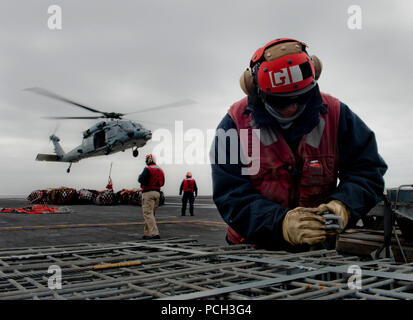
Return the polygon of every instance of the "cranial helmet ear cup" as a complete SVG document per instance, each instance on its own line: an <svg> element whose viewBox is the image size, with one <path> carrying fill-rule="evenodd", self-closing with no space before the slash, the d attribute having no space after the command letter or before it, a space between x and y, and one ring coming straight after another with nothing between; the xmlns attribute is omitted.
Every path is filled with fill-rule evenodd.
<svg viewBox="0 0 413 320"><path fill-rule="evenodd" d="M318 80L322 71L323 66L321 61L317 56L313 55L312 54L311 59L312 59L315 71L315 80Z"/></svg>
<svg viewBox="0 0 413 320"><path fill-rule="evenodd" d="M241 75L240 80L240 84L241 88L246 95L250 95L253 93L254 87L254 83L253 78L249 69L248 69Z"/></svg>

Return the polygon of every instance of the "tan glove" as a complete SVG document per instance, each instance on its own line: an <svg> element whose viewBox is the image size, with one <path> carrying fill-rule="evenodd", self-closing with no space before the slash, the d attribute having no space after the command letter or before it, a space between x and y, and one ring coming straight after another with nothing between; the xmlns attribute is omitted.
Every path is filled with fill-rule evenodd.
<svg viewBox="0 0 413 320"><path fill-rule="evenodd" d="M319 214L323 214L329 211L342 218L343 225L343 229L346 227L351 216L350 210L341 201L337 200L333 200L326 204L322 204L317 207ZM338 234L342 232L342 230L338 230Z"/></svg>
<svg viewBox="0 0 413 320"><path fill-rule="evenodd" d="M326 238L325 223L325 219L317 213L317 208L308 208L298 207L287 212L282 224L283 236L286 241L293 245L307 244L312 245L323 242Z"/></svg>

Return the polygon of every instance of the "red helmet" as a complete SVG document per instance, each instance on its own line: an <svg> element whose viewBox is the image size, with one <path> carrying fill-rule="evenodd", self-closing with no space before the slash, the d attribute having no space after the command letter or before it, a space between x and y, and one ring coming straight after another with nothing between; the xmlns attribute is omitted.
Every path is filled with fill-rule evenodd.
<svg viewBox="0 0 413 320"><path fill-rule="evenodd" d="M296 97L309 91L316 86L316 81L320 75L322 66L320 60L315 56L310 57L306 51L307 46L305 43L289 38L281 38L270 42L255 52L250 61L250 70L245 71L240 81L242 89L249 95L255 87L262 98L279 98Z"/></svg>
<svg viewBox="0 0 413 320"><path fill-rule="evenodd" d="M192 176L191 172L187 172L186 174L186 178L191 178Z"/></svg>
<svg viewBox="0 0 413 320"><path fill-rule="evenodd" d="M146 157L145 161L148 165L148 162L156 163L156 162L155 158L153 154L150 154L146 155Z"/></svg>

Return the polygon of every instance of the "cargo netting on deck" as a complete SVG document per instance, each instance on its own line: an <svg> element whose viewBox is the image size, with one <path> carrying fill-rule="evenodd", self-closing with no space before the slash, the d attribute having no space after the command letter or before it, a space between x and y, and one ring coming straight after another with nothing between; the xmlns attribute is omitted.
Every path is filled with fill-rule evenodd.
<svg viewBox="0 0 413 320"><path fill-rule="evenodd" d="M397 264L388 259L383 259L372 261L361 261L356 257L345 257L334 251L325 250L299 253L259 250L247 245L221 246L201 245L189 239L147 240L109 244L85 244L44 247L5 249L0 250L0 300L35 299L163 299L183 300L200 299L241 300L294 299L413 299L413 264ZM51 266L58 266L61 270L61 289L50 289L48 283L52 274L47 272ZM351 270L355 266L361 270L359 288L349 285L355 274Z"/></svg>

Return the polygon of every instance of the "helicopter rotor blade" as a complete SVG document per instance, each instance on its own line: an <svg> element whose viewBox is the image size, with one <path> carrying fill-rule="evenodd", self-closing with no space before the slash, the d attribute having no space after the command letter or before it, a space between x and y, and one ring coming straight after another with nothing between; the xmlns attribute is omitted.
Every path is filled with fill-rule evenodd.
<svg viewBox="0 0 413 320"><path fill-rule="evenodd" d="M44 119L99 119L104 118L103 116L99 116L83 117L85 116L81 117L74 117L68 116L70 117L41 117Z"/></svg>
<svg viewBox="0 0 413 320"><path fill-rule="evenodd" d="M138 120L138 122L146 128L152 131L154 131L160 129L167 129L172 131L174 128L174 123L165 123L155 122L143 120Z"/></svg>
<svg viewBox="0 0 413 320"><path fill-rule="evenodd" d="M190 99L186 99L184 100L183 100L171 103L153 107L142 109L137 111L124 114L125 115L127 115L141 113L149 111L161 110L169 108L173 108L178 107L189 105L197 103L196 101Z"/></svg>
<svg viewBox="0 0 413 320"><path fill-rule="evenodd" d="M23 90L28 91L57 100L80 107L89 111L97 113L105 114L106 113L92 108L91 108L79 103L59 95L52 92L48 90L38 87L35 87L31 88L27 88Z"/></svg>
<svg viewBox="0 0 413 320"><path fill-rule="evenodd" d="M139 123L141 123L155 126L160 127L166 126L169 124L165 123L156 122L144 120L139 120Z"/></svg>

